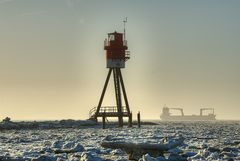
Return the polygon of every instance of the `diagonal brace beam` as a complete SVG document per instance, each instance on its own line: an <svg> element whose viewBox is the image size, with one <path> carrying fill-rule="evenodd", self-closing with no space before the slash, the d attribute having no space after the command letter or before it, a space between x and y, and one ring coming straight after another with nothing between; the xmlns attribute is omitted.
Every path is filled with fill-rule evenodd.
<svg viewBox="0 0 240 161"><path fill-rule="evenodd" d="M95 118L96 120L99 113L102 103L104 97L107 87L112 71L112 68L110 68L106 79L102 93L99 101L95 115Z"/></svg>

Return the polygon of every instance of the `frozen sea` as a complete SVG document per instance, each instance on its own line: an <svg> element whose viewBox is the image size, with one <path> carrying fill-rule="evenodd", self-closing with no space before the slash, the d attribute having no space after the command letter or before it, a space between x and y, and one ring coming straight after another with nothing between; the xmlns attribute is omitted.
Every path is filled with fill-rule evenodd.
<svg viewBox="0 0 240 161"><path fill-rule="evenodd" d="M119 141L138 143L162 143L167 140L169 141L182 135L185 139L184 144L165 153L163 158L152 157L146 154L139 160L175 160L169 156L173 155L178 156L182 159L191 161L204 160L224 160L229 161L236 160L240 160L240 121L215 121L213 122L157 122L159 125L142 125L140 129L136 127L130 128L118 128L114 126L110 126L106 129L102 129L101 125L97 126L73 128L42 129L20 130L4 130L0 131L0 160L49 160L53 161L68 160L76 161L99 160L128 160L128 156L124 151L116 149L106 149L100 146L101 141L106 138Z"/></svg>

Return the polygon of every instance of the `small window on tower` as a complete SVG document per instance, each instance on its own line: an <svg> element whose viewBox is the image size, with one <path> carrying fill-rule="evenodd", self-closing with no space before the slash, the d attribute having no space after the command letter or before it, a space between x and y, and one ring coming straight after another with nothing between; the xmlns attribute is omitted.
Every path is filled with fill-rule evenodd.
<svg viewBox="0 0 240 161"><path fill-rule="evenodd" d="M110 35L109 38L110 41L114 41L115 40L115 36L114 35Z"/></svg>

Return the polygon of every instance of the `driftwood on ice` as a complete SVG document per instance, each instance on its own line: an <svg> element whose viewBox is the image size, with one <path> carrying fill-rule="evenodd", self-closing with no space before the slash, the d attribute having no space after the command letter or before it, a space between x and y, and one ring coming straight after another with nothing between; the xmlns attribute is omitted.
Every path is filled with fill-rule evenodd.
<svg viewBox="0 0 240 161"><path fill-rule="evenodd" d="M183 139L181 138L182 139L177 139L176 141L169 143L163 144L159 144L141 143L131 143L120 141L103 141L101 144L101 146L105 148L120 149L124 150L133 149L142 149L151 150L166 151L168 150L176 147L183 143Z"/></svg>
<svg viewBox="0 0 240 161"><path fill-rule="evenodd" d="M161 144L142 143L132 143L121 141L103 141L101 144L102 147L106 148L117 149L121 149L126 152L129 156L129 160L137 160L142 157L142 155L146 154L147 153L151 155L152 156L163 156L163 154L164 152L174 148L182 144L184 139L182 138L178 138L180 139L177 139L172 142Z"/></svg>

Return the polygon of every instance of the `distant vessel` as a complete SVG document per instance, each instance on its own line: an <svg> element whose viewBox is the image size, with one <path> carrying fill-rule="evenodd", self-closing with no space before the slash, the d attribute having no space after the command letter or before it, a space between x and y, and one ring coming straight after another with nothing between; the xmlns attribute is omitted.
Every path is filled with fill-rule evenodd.
<svg viewBox="0 0 240 161"><path fill-rule="evenodd" d="M161 117L160 115L161 120L166 121L207 121L216 120L216 115L214 113L214 109L212 108L201 108L200 111L200 115L184 115L183 109L181 108L169 108L165 106L164 108L163 106ZM170 112L170 110L179 110L181 113L181 115L172 115ZM211 112L208 114L204 115L203 112L204 111L206 110L208 110Z"/></svg>

